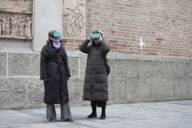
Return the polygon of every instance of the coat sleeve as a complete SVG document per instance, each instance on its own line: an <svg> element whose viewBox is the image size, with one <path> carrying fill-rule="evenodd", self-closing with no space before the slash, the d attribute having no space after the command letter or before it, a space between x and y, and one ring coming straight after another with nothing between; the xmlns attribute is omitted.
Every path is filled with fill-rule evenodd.
<svg viewBox="0 0 192 128"><path fill-rule="evenodd" d="M101 50L103 55L105 55L110 51L110 47L103 41L102 42L102 46Z"/></svg>
<svg viewBox="0 0 192 128"><path fill-rule="evenodd" d="M68 58L66 52L65 52L63 56L63 60L64 66L66 71L67 77L71 77L71 75L68 63Z"/></svg>
<svg viewBox="0 0 192 128"><path fill-rule="evenodd" d="M90 41L91 40L87 39L80 45L80 49L79 47L80 51L81 51L85 53L88 53L90 48L88 45Z"/></svg>
<svg viewBox="0 0 192 128"><path fill-rule="evenodd" d="M45 80L47 78L47 74L46 76L47 72L46 74L47 70L47 61L45 51L45 47L43 47L41 51L40 62L40 78L41 80Z"/></svg>

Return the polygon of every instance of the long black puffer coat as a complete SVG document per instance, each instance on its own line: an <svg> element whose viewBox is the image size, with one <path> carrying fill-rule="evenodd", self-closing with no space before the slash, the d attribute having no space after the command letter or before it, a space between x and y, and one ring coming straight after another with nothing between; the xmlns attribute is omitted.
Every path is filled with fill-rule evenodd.
<svg viewBox="0 0 192 128"><path fill-rule="evenodd" d="M84 100L97 101L107 101L108 99L108 78L104 61L104 55L105 57L110 50L110 49L104 41L102 41L101 40L100 45L96 46L91 44L92 45L88 45L90 41L90 40L86 39L88 40L84 41L80 47L80 51L81 51L88 54L86 69L86 72L84 84L84 93L83 98Z"/></svg>
<svg viewBox="0 0 192 128"><path fill-rule="evenodd" d="M40 69L40 79L45 81L44 82L45 91L44 94L44 102L47 104L60 104L65 103L69 101L68 91L68 87L67 82L70 76L70 71L68 65L68 61L66 52L64 48L62 47L59 49L57 49L53 48L50 41L48 41L46 45L42 48L41 52Z"/></svg>

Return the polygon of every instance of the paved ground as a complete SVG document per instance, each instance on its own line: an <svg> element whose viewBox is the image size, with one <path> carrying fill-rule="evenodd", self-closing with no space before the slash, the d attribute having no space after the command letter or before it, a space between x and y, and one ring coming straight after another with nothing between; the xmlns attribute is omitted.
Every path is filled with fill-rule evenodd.
<svg viewBox="0 0 192 128"><path fill-rule="evenodd" d="M74 121L73 123L59 122L59 109L57 109L58 117L58 122L47 122L45 119L45 108L38 109L16 110L0 110L0 128L192 128L192 101L173 101L171 102L167 102L145 103L129 104L109 105L107 108L107 113L108 119L104 120L97 119L89 120L84 117L90 112L90 108L87 106L76 106L71 108L73 116Z"/></svg>

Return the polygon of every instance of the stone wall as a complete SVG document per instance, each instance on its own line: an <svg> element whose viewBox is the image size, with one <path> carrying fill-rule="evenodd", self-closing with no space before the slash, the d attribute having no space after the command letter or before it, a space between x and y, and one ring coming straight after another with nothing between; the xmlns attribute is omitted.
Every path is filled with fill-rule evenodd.
<svg viewBox="0 0 192 128"><path fill-rule="evenodd" d="M24 0L1 0L0 3L0 93L0 109L35 107L43 105L43 95L44 91L43 82L39 80L39 52L44 44L46 43L48 31L55 29L62 32L65 43L65 47L68 51L70 68L72 73L72 77L69 81L70 100L72 104L89 104L82 101L84 76L85 74L86 56L78 51L79 44L88 36L91 31L98 29L103 31L107 43L111 46L112 50L109 55L109 63L111 67L111 73L109 76L109 103L124 103L141 102L192 99L192 61L191 57L192 53L191 32L192 34L191 13L192 4L190 0L181 1L175 0L160 1L148 0L123 0L119 1L115 0L103 0L102 2L98 0L53 0ZM143 44L143 48L139 47Z"/></svg>
<svg viewBox="0 0 192 128"><path fill-rule="evenodd" d="M110 53L109 56L109 63L111 67L111 73L109 76L109 103L122 103L145 102L154 101L177 100L181 100L192 99L192 60L190 59L167 58L136 56L124 55L120 54ZM28 53L15 52L7 51L1 51L0 54L0 82L0 108L6 109L11 108L16 108L35 107L43 105L43 97L44 89L43 82L39 80L39 54L34 52ZM84 77L86 61L86 55L80 53L76 51L68 51L70 68L71 69L72 77L69 81L70 98L71 104L88 104L88 102L82 101L83 89Z"/></svg>

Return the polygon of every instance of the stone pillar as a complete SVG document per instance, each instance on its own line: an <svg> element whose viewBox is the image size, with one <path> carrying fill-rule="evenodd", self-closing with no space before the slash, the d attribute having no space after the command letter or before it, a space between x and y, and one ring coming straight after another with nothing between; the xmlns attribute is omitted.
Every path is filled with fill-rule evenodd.
<svg viewBox="0 0 192 128"><path fill-rule="evenodd" d="M43 45L45 44L48 37L48 32L53 29L58 31L61 32L62 32L62 26L63 4L63 0L34 0L33 19L34 26L33 30L34 36L32 47L34 51L40 51Z"/></svg>

